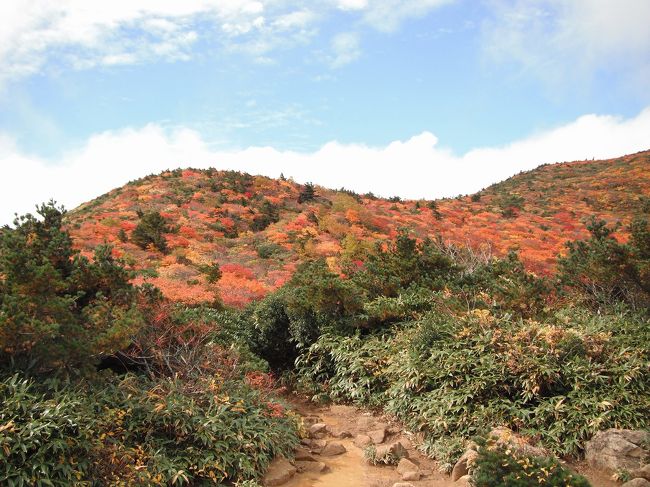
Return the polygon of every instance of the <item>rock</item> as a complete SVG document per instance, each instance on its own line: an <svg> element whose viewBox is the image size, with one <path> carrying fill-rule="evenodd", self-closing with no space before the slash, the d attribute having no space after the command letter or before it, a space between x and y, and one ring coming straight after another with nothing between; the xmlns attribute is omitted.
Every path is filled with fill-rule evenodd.
<svg viewBox="0 0 650 487"><path fill-rule="evenodd" d="M648 480L650 480L650 464L647 464L642 467L638 469L634 470L630 472L632 478L642 478Z"/></svg>
<svg viewBox="0 0 650 487"><path fill-rule="evenodd" d="M299 472L310 472L321 473L327 470L327 466L325 463L317 461L296 461L295 464Z"/></svg>
<svg viewBox="0 0 650 487"><path fill-rule="evenodd" d="M591 467L613 470L626 470L630 471L638 469L647 462L650 452L642 446L650 442L650 433L638 430L610 429L597 433L585 446L585 459Z"/></svg>
<svg viewBox="0 0 650 487"><path fill-rule="evenodd" d="M289 481L295 474L298 470L289 461L282 457L278 457L271 463L261 483L266 487L279 486Z"/></svg>
<svg viewBox="0 0 650 487"><path fill-rule="evenodd" d="M347 451L345 447L341 444L336 442L328 443L322 450L321 453L322 456L333 456L342 454Z"/></svg>
<svg viewBox="0 0 650 487"><path fill-rule="evenodd" d="M294 453L294 457L296 461L307 461L314 462L316 461L309 453L306 449L302 448L297 448Z"/></svg>
<svg viewBox="0 0 650 487"><path fill-rule="evenodd" d="M634 479L629 481L622 484L622 487L650 487L650 481L647 480L643 478L636 478Z"/></svg>
<svg viewBox="0 0 650 487"><path fill-rule="evenodd" d="M468 449L459 459L454 466L452 471L451 476L452 481L455 481L468 474L470 468L475 461L478 456L478 452L472 449Z"/></svg>
<svg viewBox="0 0 650 487"><path fill-rule="evenodd" d="M327 444L326 440L320 439L316 439L311 441L310 448L310 452L320 454Z"/></svg>
<svg viewBox="0 0 650 487"><path fill-rule="evenodd" d="M352 436L351 432L343 428L335 426L329 426L328 424L327 429L328 433L333 437L342 439L345 438L352 437Z"/></svg>
<svg viewBox="0 0 650 487"><path fill-rule="evenodd" d="M457 486L464 487L470 487L471 485L471 476L469 475L465 475L461 477L455 482Z"/></svg>
<svg viewBox="0 0 650 487"><path fill-rule="evenodd" d="M401 432L401 430L400 426L396 425L392 424L394 425L390 425L387 429L387 432L390 434L397 434Z"/></svg>
<svg viewBox="0 0 650 487"><path fill-rule="evenodd" d="M362 449L371 444L372 444L372 440L368 435L360 434L355 437L354 441L354 445Z"/></svg>
<svg viewBox="0 0 650 487"><path fill-rule="evenodd" d="M399 462L396 469L398 473L403 474L407 472L419 472L419 466L417 465L407 458L402 458Z"/></svg>
<svg viewBox="0 0 650 487"><path fill-rule="evenodd" d="M402 438L399 440L406 449L409 450L413 449L413 446L411 440L407 438Z"/></svg>
<svg viewBox="0 0 650 487"><path fill-rule="evenodd" d="M375 422L374 418L367 416L361 416L357 421L357 428L361 431L366 431L372 428Z"/></svg>
<svg viewBox="0 0 650 487"><path fill-rule="evenodd" d="M394 483L392 487L415 487L409 482L396 482L398 483Z"/></svg>
<svg viewBox="0 0 650 487"><path fill-rule="evenodd" d="M397 459L406 458L409 456L408 452L399 441L386 445L381 445L376 448L376 458L384 458L390 456L392 456Z"/></svg>
<svg viewBox="0 0 650 487"><path fill-rule="evenodd" d="M401 475L402 480L407 481L419 481L421 476L419 471L409 471L402 474Z"/></svg>
<svg viewBox="0 0 650 487"><path fill-rule="evenodd" d="M372 441L372 443L377 444L382 444L386 436L386 431L385 427L380 429L376 429L368 432L367 436L369 436Z"/></svg>
<svg viewBox="0 0 650 487"><path fill-rule="evenodd" d="M309 427L309 434L312 436L322 433L325 433L327 426L325 423L315 423Z"/></svg>

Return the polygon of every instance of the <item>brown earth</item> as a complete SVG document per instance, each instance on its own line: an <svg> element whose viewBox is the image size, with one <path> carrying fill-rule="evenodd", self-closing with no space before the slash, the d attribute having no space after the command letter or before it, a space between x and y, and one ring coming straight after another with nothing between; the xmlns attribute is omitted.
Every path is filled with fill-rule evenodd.
<svg viewBox="0 0 650 487"><path fill-rule="evenodd" d="M303 445L303 452L308 452L314 461L323 463L327 466L322 472L314 471L299 471L283 486L290 487L390 487L399 482L407 482L402 479L395 466L383 465L371 465L364 458L364 449L355 445L355 437L360 434L367 434L378 428L386 428L386 438L380 445L389 445L399 441L408 450L408 459L417 465L422 476L420 480L409 480L408 483L415 487L459 487L466 484L459 482L453 482L449 476L438 472L437 463L415 449L413 435L405 431L401 424L385 416L346 405L316 405L292 396L289 400L294 408L304 419L307 431L312 424L323 423L327 425L326 430L313 435L315 445ZM572 469L586 477L594 487L614 487L620 484L612 480L609 475L591 468L585 464L576 462L567 465ZM320 455L317 443L339 443L346 449L345 453L333 456ZM340 437L341 433L350 433L350 437Z"/></svg>

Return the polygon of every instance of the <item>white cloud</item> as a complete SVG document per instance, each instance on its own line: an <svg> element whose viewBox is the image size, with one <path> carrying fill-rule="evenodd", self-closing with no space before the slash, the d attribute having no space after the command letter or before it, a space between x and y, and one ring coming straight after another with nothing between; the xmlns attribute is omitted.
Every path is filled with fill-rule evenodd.
<svg viewBox="0 0 650 487"><path fill-rule="evenodd" d="M276 177L282 172L300 182L312 181L325 186L336 188L343 186L361 192L372 191L383 196L398 195L408 198L433 198L470 193L521 171L531 169L543 163L592 158L609 158L650 148L650 107L635 117L627 119L612 116L586 115L569 124L499 147L477 148L460 157L438 146L438 140L433 134L425 132L405 141L395 141L385 147L371 147L355 144L327 143L316 152L304 153L277 150L270 147L254 147L237 151L215 151L196 131L181 129L169 132L156 125L99 134L90 138L82 148L63 155L58 161L45 160L22 153L11 138L0 134L0 179L6 182L0 195L0 223L9 223L14 212L22 213L33 210L34 204L53 198L70 208L142 176L175 167L211 167L239 170Z"/></svg>
<svg viewBox="0 0 650 487"><path fill-rule="evenodd" d="M368 0L364 8L364 20L373 27L381 31L389 32L397 30L403 22L412 18L419 18L428 14L435 9L447 4L453 3L456 0ZM360 3L352 0L344 0L344 3L351 4Z"/></svg>
<svg viewBox="0 0 650 487"><path fill-rule="evenodd" d="M647 20L650 16L650 1L639 0L491 0L493 16L483 25L484 45L490 58L502 62L513 62L521 66L524 72L529 72L553 84L562 84L569 78L587 78L600 69L606 69L636 78L640 66L650 66L650 31ZM645 83L650 82L645 71Z"/></svg>
<svg viewBox="0 0 650 487"><path fill-rule="evenodd" d="M50 63L57 63L65 67L84 69L103 64L113 65L160 60L172 61L189 58L192 49L199 36L198 29L202 26L211 26L210 35L241 35L264 28L266 11L265 2L250 0L222 0L218 2L207 0L125 0L103 1L93 0L2 0L0 6L0 81L41 72ZM308 20L307 12L279 12L277 31L298 28ZM275 5L273 1L267 0L268 5Z"/></svg>
<svg viewBox="0 0 650 487"><path fill-rule="evenodd" d="M331 47L333 54L330 58L330 65L334 68L338 68L348 64L356 60L361 56L360 39L359 34L350 32L348 33L341 33L332 38Z"/></svg>
<svg viewBox="0 0 650 487"><path fill-rule="evenodd" d="M88 69L96 66L184 60L190 59L200 39L204 45L215 45L233 51L244 52L268 61L267 53L275 48L303 44L315 36L318 22L334 11L348 11L378 30L393 31L405 20L423 16L439 6L455 0L320 0L313 2L298 0L111 0L1 0L0 5L0 83L41 72L53 65L60 69Z"/></svg>

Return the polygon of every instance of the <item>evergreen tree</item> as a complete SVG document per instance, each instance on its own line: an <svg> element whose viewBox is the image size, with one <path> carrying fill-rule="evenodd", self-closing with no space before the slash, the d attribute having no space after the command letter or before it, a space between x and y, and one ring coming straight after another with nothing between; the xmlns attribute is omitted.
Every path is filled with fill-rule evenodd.
<svg viewBox="0 0 650 487"><path fill-rule="evenodd" d="M168 249L166 240L163 234L169 232L170 230L164 218L157 212L150 212L145 214L141 214L140 220L138 224L131 234L131 241L143 249L145 249L151 245L163 253L167 252Z"/></svg>
<svg viewBox="0 0 650 487"><path fill-rule="evenodd" d="M314 185L310 181L303 186L298 198L298 203L302 203L314 200L316 196L315 189Z"/></svg>
<svg viewBox="0 0 650 487"><path fill-rule="evenodd" d="M111 247L99 246L92 261L73 250L70 236L63 228L64 209L51 202L37 208L40 219L29 214L14 219L14 228L4 227L0 233L0 366L5 367L12 364L16 367L39 370L77 368L104 353L109 353L127 346L132 335L144 321L136 306L137 290L129 282L131 275L111 254Z"/></svg>

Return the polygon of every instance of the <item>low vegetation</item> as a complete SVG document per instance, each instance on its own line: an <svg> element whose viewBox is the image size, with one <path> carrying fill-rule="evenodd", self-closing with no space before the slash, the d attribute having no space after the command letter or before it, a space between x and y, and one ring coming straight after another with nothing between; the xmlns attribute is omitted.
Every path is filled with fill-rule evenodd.
<svg viewBox="0 0 650 487"><path fill-rule="evenodd" d="M101 220L115 229L115 242L143 253L126 255L110 245L96 245L93 254L76 249L66 227L66 213L52 203L0 230L0 483L7 485L151 485L249 484L257 480L275 455L289 455L298 442L299 422L277 397L275 374L315 400L333 400L380 408L402 420L410 430L421 433L421 448L449 470L469 439L483 436L491 426L507 426L560 456L579 455L587 439L604 428L647 428L650 405L650 236L646 214L636 215L621 230L595 218L588 222L585 236L567 244L554 274L533 275L515 250L496 256L477 247L461 246L403 228L371 241L351 232L336 211L367 229L383 225L363 205L364 198L346 190L331 194L309 184L297 189L287 180L276 182L286 190L285 199L250 191L261 181L239 173L228 173L222 181L210 180L210 205L219 205L221 218L203 233L161 211L140 212L137 223ZM483 448L475 471L476 486L514 485L532 477L549 485L586 485L554 462L510 455L506 450ZM244 252L267 270L287 258L287 269L269 286L259 284L251 268L216 258L207 248L236 248L239 235L252 239ZM161 176L175 189L173 204L185 212L187 203L201 209L207 198L180 181L195 179L205 184L202 172L174 171ZM497 199L489 188L466 204L493 204L510 223L531 207L525 197ZM289 197L300 213L291 229L291 243L277 235ZM449 217L448 205L419 205L408 211L423 212L437 222ZM201 290L196 301L168 299L170 288L185 296ZM158 269L141 265L153 254L167 263ZM369 449L366 453L371 462L394 463ZM174 281L157 281L159 274L174 271ZM337 257L314 250L332 245ZM204 252L192 251L190 242L200 240ZM316 239L324 234L340 236L340 241ZM152 284L165 282L167 298ZM246 212L235 214L234 198Z"/></svg>

